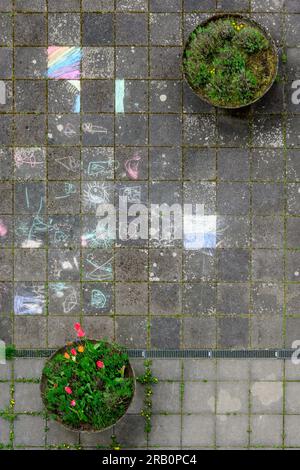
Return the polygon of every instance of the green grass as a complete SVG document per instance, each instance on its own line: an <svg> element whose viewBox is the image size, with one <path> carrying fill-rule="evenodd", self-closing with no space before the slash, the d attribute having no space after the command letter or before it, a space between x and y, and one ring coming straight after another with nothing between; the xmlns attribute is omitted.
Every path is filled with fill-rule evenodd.
<svg viewBox="0 0 300 470"><path fill-rule="evenodd" d="M191 35L184 54L183 64L186 77L193 89L213 104L222 106L235 107L246 105L263 95L274 78L277 60L271 43L259 29L245 20L228 17L212 21L203 27L199 26Z"/></svg>

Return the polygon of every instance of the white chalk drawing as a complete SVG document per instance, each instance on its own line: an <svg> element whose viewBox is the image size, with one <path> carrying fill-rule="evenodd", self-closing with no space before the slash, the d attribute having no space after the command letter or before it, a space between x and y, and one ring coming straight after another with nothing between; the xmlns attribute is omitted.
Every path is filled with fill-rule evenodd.
<svg viewBox="0 0 300 470"><path fill-rule="evenodd" d="M86 275L87 279L92 280L97 280L101 281L108 280L112 280L113 272L112 266L113 260L113 258L111 258L105 262L101 264L98 264L93 258L93 256L89 256L86 260L87 264L91 267L91 271L87 272Z"/></svg>
<svg viewBox="0 0 300 470"><path fill-rule="evenodd" d="M82 124L82 129L84 133L92 134L105 134L105 136L108 132L108 131L105 127L96 125L92 124L94 123L87 122Z"/></svg>
<svg viewBox="0 0 300 470"><path fill-rule="evenodd" d="M66 284L67 283L58 283L50 285L52 290L53 290L54 294L57 298L63 298L63 304L62 302L63 310L63 314L67 314L74 310L78 304L78 296L77 291L74 286Z"/></svg>
<svg viewBox="0 0 300 470"><path fill-rule="evenodd" d="M75 173L80 169L80 162L73 157L74 156L68 156L64 157L55 159L55 162L67 169L67 170L72 172Z"/></svg>
<svg viewBox="0 0 300 470"><path fill-rule="evenodd" d="M109 193L110 187L106 183L100 182L90 182L92 183L87 183L83 191L83 201L85 208L91 209L95 209L99 204L108 203L110 199L110 195Z"/></svg>
<svg viewBox="0 0 300 470"><path fill-rule="evenodd" d="M142 190L141 186L125 186L120 188L120 197L127 198L128 203L141 203Z"/></svg>

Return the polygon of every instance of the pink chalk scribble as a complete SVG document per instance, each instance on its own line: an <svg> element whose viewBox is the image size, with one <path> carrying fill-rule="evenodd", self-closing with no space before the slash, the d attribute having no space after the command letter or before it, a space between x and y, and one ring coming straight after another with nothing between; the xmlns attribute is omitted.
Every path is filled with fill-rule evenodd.
<svg viewBox="0 0 300 470"><path fill-rule="evenodd" d="M6 236L8 232L8 228L7 227L1 219L0 221L0 237L4 237Z"/></svg>
<svg viewBox="0 0 300 470"><path fill-rule="evenodd" d="M142 158L138 155L134 155L134 156L126 161L124 166L128 177L133 180L137 180L139 177L139 167L141 159Z"/></svg>

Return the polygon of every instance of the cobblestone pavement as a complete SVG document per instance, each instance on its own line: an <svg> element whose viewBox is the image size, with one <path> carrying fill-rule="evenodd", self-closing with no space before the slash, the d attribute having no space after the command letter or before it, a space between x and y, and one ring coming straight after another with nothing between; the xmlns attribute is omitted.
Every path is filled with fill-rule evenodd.
<svg viewBox="0 0 300 470"><path fill-rule="evenodd" d="M300 297L298 290L300 267L300 106L292 104L293 82L300 78L299 1L292 0L0 0L0 338L21 348L56 348L73 338L73 322L80 320L89 336L112 338L131 348L254 348L291 347L293 341L300 338ZM276 41L281 56L278 80L268 95L255 106L240 112L218 111L199 100L182 81L181 59L184 42L197 23L216 12L243 12L257 20L268 29ZM204 401L195 397L218 385L214 382L186 382L185 397L195 396L187 402L181 400L180 381L169 384L166 374L158 389L172 388L172 404L162 402L170 394L162 392L156 400L162 409L171 406L171 414L156 415L150 445L217 446L236 445L298 445L296 409L284 399L290 410L284 418L282 400L265 406L263 418L249 413L247 398L242 400L244 413L226 417L226 405L216 417L210 409L197 410ZM168 246L161 240L115 242L96 238L96 209L100 202L118 202L120 195L127 195L130 201L148 204L203 203L207 231L200 245L191 247L188 235ZM41 416L21 416L15 422L15 445L44 446L44 422ZM37 412L38 401L31 402L36 383L15 383L16 409ZM51 424L47 439L48 445L69 440ZM122 426L142 430L142 419L132 413ZM199 417L203 410L205 435L194 433ZM1 426L1 442L9 440L9 422ZM247 395L250 384L227 385ZM141 431L129 446L145 446ZM9 401L10 386L8 382L0 385L6 390L0 400ZM95 438L84 436L80 442L93 447ZM28 423L35 432L25 442ZM298 384L287 383L287 390L297 388ZM271 387L281 387L282 376ZM184 403L192 412L181 413ZM80 437L71 435L73 445ZM236 426L227 426L227 420L235 422ZM182 366L172 362L176 370Z"/></svg>
<svg viewBox="0 0 300 470"><path fill-rule="evenodd" d="M138 387L136 397L127 415L115 429L102 433L81 433L69 431L54 421L45 419L39 391L39 379L44 359L18 359L13 363L6 366L0 366L0 408L9 410L10 421L0 417L0 443L17 448L73 448L79 446L84 449L97 448L109 448L113 431L123 449L137 448L170 449L200 449L204 448L221 449L265 448L269 449L290 448L300 448L300 384L299 366L292 365L291 361L271 360L184 360L154 360L152 368L160 382L154 386L153 405L152 430L148 436L144 431L144 418L140 416L143 398L143 386ZM143 373L143 361L134 359L133 364L137 373Z"/></svg>

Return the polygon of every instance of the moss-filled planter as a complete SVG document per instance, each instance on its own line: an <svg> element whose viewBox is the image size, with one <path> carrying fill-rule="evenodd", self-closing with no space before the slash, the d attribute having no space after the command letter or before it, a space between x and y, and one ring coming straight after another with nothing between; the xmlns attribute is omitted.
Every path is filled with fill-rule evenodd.
<svg viewBox="0 0 300 470"><path fill-rule="evenodd" d="M277 75L278 67L278 52L274 42L268 32L257 23L238 14L215 15L201 24L190 34L183 55L183 67L186 80L199 97L217 107L228 108L239 108L250 105L260 99L272 86Z"/></svg>
<svg viewBox="0 0 300 470"><path fill-rule="evenodd" d="M127 353L118 345L102 341L89 340L84 338L59 349L47 362L43 370L41 385L42 399L50 417L72 430L96 432L107 430L118 422L126 413L132 401L135 391L135 379L134 372L129 362Z"/></svg>

